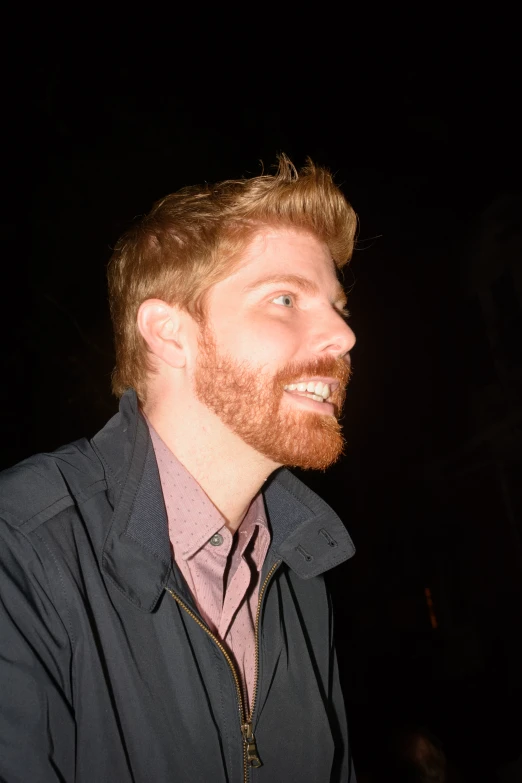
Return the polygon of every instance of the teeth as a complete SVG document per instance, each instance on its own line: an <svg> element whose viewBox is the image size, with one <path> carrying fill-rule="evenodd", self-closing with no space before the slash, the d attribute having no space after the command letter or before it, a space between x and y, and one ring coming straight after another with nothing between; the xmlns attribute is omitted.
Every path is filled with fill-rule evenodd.
<svg viewBox="0 0 522 783"><path fill-rule="evenodd" d="M284 387L285 390L292 391L307 392L306 396L310 396L316 398L321 401L323 401L330 397L331 391L329 385L321 382L315 382L311 381L307 383L303 382L295 384L289 384Z"/></svg>

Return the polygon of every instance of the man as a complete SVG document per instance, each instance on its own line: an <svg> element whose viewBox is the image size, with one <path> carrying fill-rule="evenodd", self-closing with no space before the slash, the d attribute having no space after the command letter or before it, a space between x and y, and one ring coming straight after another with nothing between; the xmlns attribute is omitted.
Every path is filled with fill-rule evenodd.
<svg viewBox="0 0 522 783"><path fill-rule="evenodd" d="M310 163L299 174L283 155L276 175L186 189L162 199L116 246L108 273L116 352L113 389L121 398L120 411L95 437L25 461L1 476L1 626L0 779L7 781L136 781L272 781L354 781L333 643L331 606L322 575L352 555L354 550L344 526L329 507L282 466L324 469L340 456L343 446L339 420L349 374L349 352L356 340L344 317L345 296L336 274L352 253L357 218L328 173Z"/></svg>

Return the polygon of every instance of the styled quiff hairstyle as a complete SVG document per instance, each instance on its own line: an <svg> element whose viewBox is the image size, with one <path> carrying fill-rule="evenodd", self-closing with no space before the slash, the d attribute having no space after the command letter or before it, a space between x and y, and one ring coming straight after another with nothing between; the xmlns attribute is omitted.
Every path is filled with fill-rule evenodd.
<svg viewBox="0 0 522 783"><path fill-rule="evenodd" d="M218 184L186 187L158 201L149 213L132 226L116 244L108 269L109 297L115 340L116 365L112 378L112 388L116 396L121 396L127 388L133 387L142 403L146 400L147 377L153 371L145 342L138 329L137 318L139 307L146 299L157 298L188 311L201 325L205 319L205 297L212 286L232 273L248 245L263 227L290 227L309 232L326 244L337 267L342 268L352 255L357 222L356 215L326 169L315 166L310 160L299 172L285 155L280 155L275 175L263 175L248 179L225 181Z"/></svg>

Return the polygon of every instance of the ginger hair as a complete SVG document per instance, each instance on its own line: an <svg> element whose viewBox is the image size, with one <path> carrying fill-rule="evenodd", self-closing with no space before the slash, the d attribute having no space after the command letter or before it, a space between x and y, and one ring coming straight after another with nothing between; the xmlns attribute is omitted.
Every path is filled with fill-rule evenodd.
<svg viewBox="0 0 522 783"><path fill-rule="evenodd" d="M138 329L137 318L139 307L146 299L157 298L188 311L200 324L204 323L206 297L211 287L231 273L255 235L265 227L287 227L308 232L326 244L338 269L342 269L352 255L357 224L356 215L332 177L329 171L308 161L299 172L283 153L273 175L264 174L248 179L224 181L218 184L186 187L161 199L119 239L115 247L108 268L109 298L115 341L116 365L112 378L112 389L116 396L121 396L127 388L134 387L141 404L146 401L148 376L154 371L146 344Z"/></svg>

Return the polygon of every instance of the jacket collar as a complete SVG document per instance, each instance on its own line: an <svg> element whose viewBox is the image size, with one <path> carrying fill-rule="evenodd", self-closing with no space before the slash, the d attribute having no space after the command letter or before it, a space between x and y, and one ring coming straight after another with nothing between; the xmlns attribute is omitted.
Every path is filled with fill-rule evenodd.
<svg viewBox="0 0 522 783"><path fill-rule="evenodd" d="M119 411L92 440L92 445L104 465L109 491L114 499L114 511L102 554L102 568L106 576L139 608L148 612L153 611L168 581L172 566L167 518L157 464L147 424L140 412L135 392L131 388L122 397ZM312 578L351 557L356 550L343 524L331 508L288 470L280 468L268 481L263 493L273 538L269 552L271 559L281 559L303 579Z"/></svg>

